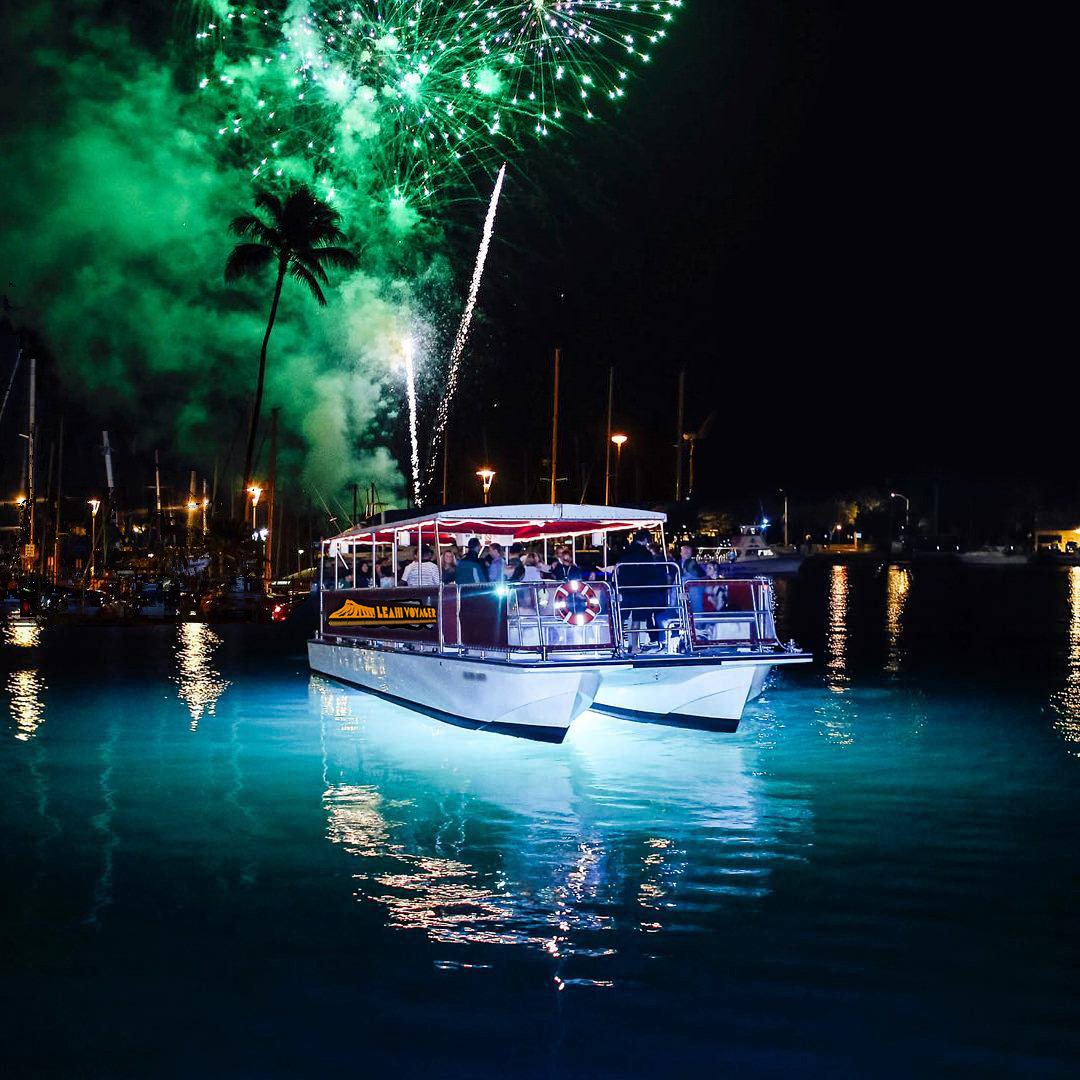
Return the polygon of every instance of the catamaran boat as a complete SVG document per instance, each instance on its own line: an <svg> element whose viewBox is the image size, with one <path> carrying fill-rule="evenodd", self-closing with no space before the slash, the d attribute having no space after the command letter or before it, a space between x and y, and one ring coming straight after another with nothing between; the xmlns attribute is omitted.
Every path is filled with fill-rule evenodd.
<svg viewBox="0 0 1080 1080"><path fill-rule="evenodd" d="M391 549L394 567L403 548L432 547L436 565L448 544L464 548L473 536L483 544L566 542L575 551L584 541L602 549L606 567L609 537L647 529L657 533L666 551L664 514L623 508L547 504L431 511L401 521L363 524L322 543L319 631L307 647L313 672L376 694L445 721L560 743L574 719L590 709L628 719L729 732L736 731L746 702L760 694L773 667L810 663L810 655L776 638L770 579L683 581L675 563L629 562L614 566L603 580L497 581L480 584L374 588L357 577L361 560L378 566L380 551Z"/></svg>

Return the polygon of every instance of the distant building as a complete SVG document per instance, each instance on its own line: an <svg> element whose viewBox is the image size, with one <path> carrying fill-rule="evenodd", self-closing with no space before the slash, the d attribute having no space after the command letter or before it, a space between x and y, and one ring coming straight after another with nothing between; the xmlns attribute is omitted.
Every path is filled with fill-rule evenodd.
<svg viewBox="0 0 1080 1080"><path fill-rule="evenodd" d="M1064 528L1053 529L1045 528L1036 529L1034 536L1034 551L1057 552L1071 554L1080 553L1080 527L1070 529Z"/></svg>

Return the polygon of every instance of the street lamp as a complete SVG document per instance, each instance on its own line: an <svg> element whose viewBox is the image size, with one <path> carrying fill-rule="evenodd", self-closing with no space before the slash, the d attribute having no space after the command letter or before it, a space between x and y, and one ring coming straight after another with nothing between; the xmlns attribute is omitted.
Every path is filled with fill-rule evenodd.
<svg viewBox="0 0 1080 1080"><path fill-rule="evenodd" d="M628 437L624 434L615 434L611 436L611 442L617 447L617 453L615 475L615 500L618 501L620 465L621 465L621 454L624 444L628 441Z"/></svg>
<svg viewBox="0 0 1080 1080"><path fill-rule="evenodd" d="M476 475L481 479L483 485L484 505L488 505L489 501L489 494L493 480L496 474L494 470L486 467L476 471Z"/></svg>
<svg viewBox="0 0 1080 1080"><path fill-rule="evenodd" d="M248 493L252 496L252 528L254 532L257 527L256 512L256 508L260 499L263 489L256 485L247 489Z"/></svg>
<svg viewBox="0 0 1080 1080"><path fill-rule="evenodd" d="M900 493L894 492L890 492L890 499L902 499L905 504L905 533L909 532L910 518L910 499L906 496Z"/></svg>
<svg viewBox="0 0 1080 1080"><path fill-rule="evenodd" d="M87 501L90 507L92 516L92 543L90 557L90 577L94 577L96 566L96 519L101 503L99 499L91 499Z"/></svg>

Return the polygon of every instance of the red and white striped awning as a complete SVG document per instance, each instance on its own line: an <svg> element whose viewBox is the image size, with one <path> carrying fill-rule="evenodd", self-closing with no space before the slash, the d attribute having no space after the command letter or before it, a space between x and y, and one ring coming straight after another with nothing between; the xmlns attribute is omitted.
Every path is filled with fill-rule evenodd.
<svg viewBox="0 0 1080 1080"><path fill-rule="evenodd" d="M440 511L392 522L363 525L346 531L329 540L341 547L366 544L392 543L396 537L403 544L434 542L437 530L440 539L464 534L505 538L515 541L526 541L550 537L568 537L598 533L625 532L641 528L660 528L667 520L663 513L624 508L590 506L571 504L527 504L518 506L482 507Z"/></svg>

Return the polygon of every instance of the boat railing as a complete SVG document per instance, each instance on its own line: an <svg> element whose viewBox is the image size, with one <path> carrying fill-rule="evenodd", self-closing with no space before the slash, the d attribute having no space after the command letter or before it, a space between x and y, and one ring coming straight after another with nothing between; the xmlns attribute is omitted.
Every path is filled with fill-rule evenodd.
<svg viewBox="0 0 1080 1080"><path fill-rule="evenodd" d="M643 562L628 562L616 566L612 574L617 606L617 623L622 650L634 653L645 647L659 646L669 652L679 651L686 637L689 620L685 594L681 586L681 572L675 563Z"/></svg>
<svg viewBox="0 0 1080 1080"><path fill-rule="evenodd" d="M694 650L713 648L720 646L754 649L779 645L774 622L772 585L768 578L747 579L711 579L684 581L683 590L689 615L690 647Z"/></svg>
<svg viewBox="0 0 1080 1080"><path fill-rule="evenodd" d="M611 588L605 583L544 581L538 582L498 582L430 587L382 589L342 589L326 592L323 605L322 636L340 641L361 641L387 648L532 661L615 655L620 647Z"/></svg>

